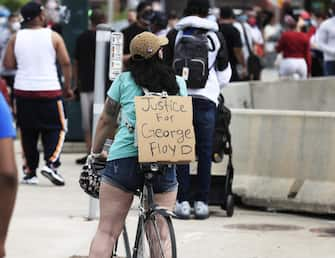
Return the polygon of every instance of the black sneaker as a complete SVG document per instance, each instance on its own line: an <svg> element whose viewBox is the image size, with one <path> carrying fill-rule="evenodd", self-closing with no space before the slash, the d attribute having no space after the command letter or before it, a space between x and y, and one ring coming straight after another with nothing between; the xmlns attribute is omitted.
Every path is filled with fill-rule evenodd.
<svg viewBox="0 0 335 258"><path fill-rule="evenodd" d="M88 155L87 155L82 158L76 159L75 163L76 161L76 164L81 165L85 165L86 163L86 162Z"/></svg>
<svg viewBox="0 0 335 258"><path fill-rule="evenodd" d="M57 171L55 168L52 168L48 166L44 166L41 171L41 174L46 177L54 184L58 186L62 186L65 185L65 182L63 178Z"/></svg>

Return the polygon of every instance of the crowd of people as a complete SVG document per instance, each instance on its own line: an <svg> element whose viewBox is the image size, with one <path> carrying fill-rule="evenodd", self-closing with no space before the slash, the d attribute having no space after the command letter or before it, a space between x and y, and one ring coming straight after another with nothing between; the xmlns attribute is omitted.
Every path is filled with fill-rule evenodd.
<svg viewBox="0 0 335 258"><path fill-rule="evenodd" d="M334 8L334 2L332 2L328 11L319 9L308 12L300 8L292 7L289 1L284 1L280 14L273 8L262 9L258 6L241 10L226 6L212 7L207 18L218 23L219 29L225 39L232 71L231 81L258 80L262 78L262 68L277 69L280 78L288 78L305 79L310 77L334 75L334 48L332 42L334 33L332 28ZM125 61L127 57L128 45L133 36L143 31L148 30L158 35L167 35L169 31L175 27L179 18L174 12L166 13L152 9L152 5L142 14L142 8L147 8L144 1L138 7L136 20L128 27L121 31L125 34Z"/></svg>
<svg viewBox="0 0 335 258"><path fill-rule="evenodd" d="M110 257L113 245L121 230L135 191L144 181L134 172L138 167L137 148L134 144L134 132L129 131L127 126L117 121L118 114L121 108L135 125L134 96L143 95L142 86L154 92L166 91L171 95L188 95L192 97L196 152L198 158L196 192L194 196L190 197L190 164L174 166L161 180L155 191L157 195L157 203L175 210L178 217L185 219L195 218L204 220L210 216L208 206L211 181L212 144L219 93L230 81L260 80L263 67L278 67L279 77L305 79L311 76L335 76L335 2L333 2L329 13L297 11L286 5L280 17L273 12L255 7L244 10L234 10L229 5L212 9L208 0L189 0L181 18L175 12L165 13L150 1L143 1L135 8L128 11L128 26L120 31L124 34L123 60L125 71L107 87L107 98L104 110L100 118L94 140L92 140L92 125L96 32L96 25L107 22L103 10L93 10L90 19L90 28L76 39L73 67L62 36L56 31L43 6L33 1L23 6L18 14L14 13L9 16L5 27L1 28L0 45L1 62L0 69L1 76L0 113L1 120L0 133L0 191L6 200L1 202L0 217L0 257L4 257L4 242L15 199L17 175L13 151L13 140L15 133L10 112L15 115L23 151L22 183L38 185L39 152L36 144L41 136L45 163L40 173L57 186L65 185L65 181L60 172L60 157L67 128L63 99L73 99L75 87L80 94L83 128L88 155L75 161L79 164L84 164L89 156L98 156L106 139L113 137L114 141L108 154L107 167L103 174L101 193L101 214L99 226L91 247L90 257ZM201 79L193 70L196 65L179 63L175 56L182 56L181 52L188 46L189 53L196 55L183 39L191 35L196 38L206 37L206 72ZM190 202L193 197L193 209Z"/></svg>

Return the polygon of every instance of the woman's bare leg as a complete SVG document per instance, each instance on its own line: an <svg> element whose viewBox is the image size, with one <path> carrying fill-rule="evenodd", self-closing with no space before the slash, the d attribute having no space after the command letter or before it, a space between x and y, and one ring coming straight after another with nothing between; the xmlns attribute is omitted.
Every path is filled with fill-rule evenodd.
<svg viewBox="0 0 335 258"><path fill-rule="evenodd" d="M154 199L157 205L158 204L160 206L165 208L171 211L172 211L176 202L177 191L172 191L174 192L168 192L157 194L154 195Z"/></svg>
<svg viewBox="0 0 335 258"><path fill-rule="evenodd" d="M172 258L170 236L168 226L162 216L156 216L156 224L158 228L159 232L159 238L158 240L154 229L152 224L148 224L146 228L147 236L151 238L151 243L154 243L151 247L151 256L159 258L162 257L160 248L159 239L164 251L164 256L167 258ZM163 207L171 211L175 204L176 200L177 192L165 192L167 193L155 194L155 202L161 207Z"/></svg>
<svg viewBox="0 0 335 258"><path fill-rule="evenodd" d="M90 251L89 258L111 258L113 248L116 240L120 234L123 228L126 217L131 205L133 198L133 194L124 191L118 188L108 184L102 182L100 190L100 216L98 228L94 238L92 241Z"/></svg>

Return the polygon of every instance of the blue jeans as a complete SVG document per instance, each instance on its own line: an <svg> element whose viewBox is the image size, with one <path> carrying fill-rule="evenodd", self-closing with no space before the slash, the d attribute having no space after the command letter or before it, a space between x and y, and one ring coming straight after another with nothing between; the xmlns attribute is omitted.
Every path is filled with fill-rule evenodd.
<svg viewBox="0 0 335 258"><path fill-rule="evenodd" d="M140 171L140 167L138 161L138 157L127 157L129 158L124 158L108 161L106 167L102 173L102 182L112 185L126 192L135 193L137 189L142 190L144 182L144 175ZM168 168L166 172L162 174L156 175L153 180L153 189L154 193L162 193L176 191L177 187L176 171L175 166L171 166L173 167Z"/></svg>
<svg viewBox="0 0 335 258"><path fill-rule="evenodd" d="M327 76L331 76L335 75L335 61L325 61L324 64L324 75Z"/></svg>
<svg viewBox="0 0 335 258"><path fill-rule="evenodd" d="M198 158L196 192L195 201L202 201L208 204L208 199L210 190L211 178L211 162L213 143L213 136L215 128L216 104L209 100L194 98L192 99L193 106L193 122L196 140L196 153ZM177 177L179 185L177 198L179 202L185 201L189 201L190 181L190 165L177 165Z"/></svg>

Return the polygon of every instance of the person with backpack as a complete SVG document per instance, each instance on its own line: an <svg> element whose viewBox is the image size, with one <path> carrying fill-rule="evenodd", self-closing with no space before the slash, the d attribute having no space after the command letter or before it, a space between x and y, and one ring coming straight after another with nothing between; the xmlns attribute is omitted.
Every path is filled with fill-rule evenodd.
<svg viewBox="0 0 335 258"><path fill-rule="evenodd" d="M196 152L198 160L197 175L197 191L194 205L195 217L199 219L206 219L209 215L208 202L211 180L211 166L213 142L213 135L215 127L216 111L220 89L229 82L231 75L231 71L224 39L219 30L217 23L207 19L210 6L209 1L203 0L189 0L184 13L185 15L176 25L176 29L169 32L168 36L169 40L169 44L166 48L164 54L165 61L173 67L177 75L181 75L186 81L189 95L192 96L193 112L193 122L196 140ZM190 198L189 194L190 188L190 169L189 165L178 165L177 172L179 186L175 211L180 218L189 219L191 215L191 207L189 202Z"/></svg>
<svg viewBox="0 0 335 258"><path fill-rule="evenodd" d="M164 37L159 37L150 32L143 32L134 37L130 43L130 54L129 71L121 73L113 82L108 92L108 96L97 126L93 144L92 153L89 158L100 158L106 138L113 132L117 132L110 148L106 167L102 173L100 192L100 219L97 231L91 245L89 258L107 258L111 257L114 244L121 232L128 212L137 189L143 189L144 175L139 173L138 148L135 144L135 134L134 130L136 122L135 109L135 97L144 95L144 91L161 93L165 91L168 95L176 95L187 96L185 81L180 77L175 75L173 70L162 62L162 47L168 43L168 39ZM175 166L167 168L165 173L156 177L154 181L155 200L159 206L172 210L176 200L177 190L177 182ZM119 126L118 123L118 113L121 113ZM164 246L170 246L164 240Z"/></svg>

